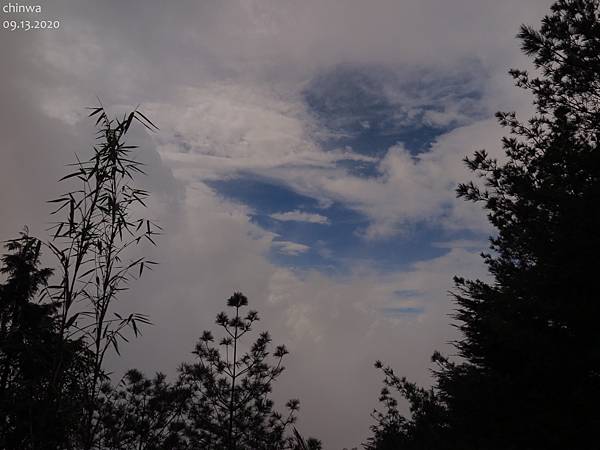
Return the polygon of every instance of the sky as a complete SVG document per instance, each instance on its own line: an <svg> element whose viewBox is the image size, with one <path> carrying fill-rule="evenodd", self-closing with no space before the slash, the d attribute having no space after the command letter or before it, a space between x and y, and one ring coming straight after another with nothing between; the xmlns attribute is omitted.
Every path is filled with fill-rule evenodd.
<svg viewBox="0 0 600 450"><path fill-rule="evenodd" d="M172 376L179 362L188 360L202 329L215 329L214 318L234 291L242 291L262 317L255 330L270 330L275 344L285 344L291 352L273 392L280 408L288 397L301 399L299 431L322 440L327 450L358 446L367 438L383 375L372 364L382 359L399 373L426 386L431 383L430 357L435 349L454 355L450 342L460 337L452 324L452 276L487 277L480 255L492 231L480 207L455 198L456 184L474 179L461 160L481 148L502 159L500 138L505 133L494 120L495 111L516 111L521 118L532 114L531 98L513 86L508 68L531 68L515 37L522 22L536 26L550 5L550 0L321 0L130 1L38 0L43 11L28 18L61 21L58 30L0 32L0 240L12 238L27 224L33 234L44 238L50 219L47 201L62 192L57 180L67 172L64 165L91 154L95 130L84 109L101 101L112 114L122 113L138 106L161 129L151 134L141 127L131 130L129 141L140 146L137 158L145 163L148 175L139 182L153 193L147 213L165 229L156 247L142 249L160 264L121 298L117 310L149 313L153 324L108 362L116 376L135 366L150 375L158 369ZM22 20L26 14L2 14L2 19Z"/></svg>

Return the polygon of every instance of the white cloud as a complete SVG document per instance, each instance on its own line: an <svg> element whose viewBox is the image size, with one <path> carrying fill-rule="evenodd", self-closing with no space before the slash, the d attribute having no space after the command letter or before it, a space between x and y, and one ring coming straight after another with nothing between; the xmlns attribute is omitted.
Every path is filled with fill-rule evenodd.
<svg viewBox="0 0 600 450"><path fill-rule="evenodd" d="M268 289L268 308L278 313L269 323L277 323L276 333L289 336L290 357L286 365L289 371L278 387L278 395L298 393L302 409L300 426L308 430L323 429L320 435L327 443L337 443L333 448L356 446L368 432L365 411L375 407L381 376L372 366L375 360L381 359L396 367L399 373L422 384L430 383L428 372L430 356L434 350L450 351L446 343L457 337L456 332L448 323L452 308L447 292L452 287L452 275L484 276L481 258L475 253L458 248L439 258L417 263L405 271L380 274L367 267L356 267L351 275L342 278L330 277L314 271L302 272L279 268L272 273ZM423 308L423 312L417 315L400 315L385 317L382 313L383 309L399 307ZM343 420L328 420L325 428L320 425L324 417L338 417L341 413ZM410 298L399 297L398 292L413 292ZM366 405L363 411L357 410L356 404ZM323 392L327 392L327 401L322 402Z"/></svg>
<svg viewBox="0 0 600 450"><path fill-rule="evenodd" d="M458 184L473 179L473 174L468 171L462 160L476 149L486 148L492 156L500 156L500 138L503 132L494 120L484 120L454 130L438 138L430 150L414 156L401 145L392 146L378 165L379 176L367 178L352 175L339 169L321 170L278 168L271 173L280 180L289 184L303 194L337 201L366 215L372 222L364 232L366 238L389 238L403 231L405 226L417 223L433 224L449 229L468 229L485 233L491 230L481 207L456 198L455 190Z"/></svg>
<svg viewBox="0 0 600 450"><path fill-rule="evenodd" d="M278 250L280 252L287 255L294 256L307 252L310 248L309 246L302 244L289 241L274 241L273 244Z"/></svg>
<svg viewBox="0 0 600 450"><path fill-rule="evenodd" d="M313 213L308 213L303 211L296 210L292 211L271 214L270 217L280 221L296 221L312 223L319 224L330 224L329 219L325 216L319 214Z"/></svg>
<svg viewBox="0 0 600 450"><path fill-rule="evenodd" d="M478 231L490 231L485 217L478 207L456 199L455 190L458 183L472 179L473 175L465 168L462 159L478 148L485 148L495 155L499 155L499 139L503 132L494 120L483 120L456 129L438 138L430 150L414 156L400 144L393 146L377 164L379 176L367 178L354 175L337 165L342 160L366 161L373 163L376 159L354 153L350 150L325 151L318 143L319 125L307 114L306 107L292 92L288 98L279 97L271 90L239 85L225 85L219 82L202 89L186 89L181 100L168 104L150 104L146 107L162 129L156 138L160 154L180 179L190 181L198 180L227 179L242 173L253 173L290 187L327 205L337 201L366 215L372 222L363 234L368 238L388 238L401 232L405 226L422 222L434 224L450 229L466 228ZM316 223L327 223L324 216L297 211L272 214L276 220L301 220Z"/></svg>
<svg viewBox="0 0 600 450"><path fill-rule="evenodd" d="M282 167L295 168L334 169L337 162L343 160L368 161L373 159L344 150L325 152L315 143L314 134L318 133L318 126L306 111L306 106L292 89L285 98L270 89L241 84L211 83L202 88L184 88L171 102L147 104L145 108L162 127L157 137L161 155L182 178L209 179L228 177L242 171L269 175L272 170Z"/></svg>
<svg viewBox="0 0 600 450"><path fill-rule="evenodd" d="M464 0L450 4L436 0L416 2L377 1L373 7L355 0L347 2L280 2L270 5L255 1L207 6L184 2L165 11L159 3L151 4L144 21L151 23L158 47L149 50L143 28L129 26L126 13L89 5L73 12L65 31L34 40L37 73L45 71L55 87L47 90L48 80L37 89L46 112L71 124L82 118L76 110L93 100L93 91L110 104L131 104L144 99L143 109L162 127L157 139L161 156L180 180L221 179L249 172L289 185L327 205L334 199L365 214L372 222L362 234L368 238L388 238L402 231L406 224L428 222L454 229L466 226L478 230L487 230L485 218L477 209L453 198L456 182L470 179L460 160L475 149L497 147L498 124L485 121L458 130L440 138L433 149L413 160L401 146L394 146L379 164L382 177L366 180L339 168L340 160L374 161L346 150L324 151L317 142L325 131L308 112L301 93L313 75L341 64L388 67L413 76L409 81L442 73L480 85L484 97L479 100L436 95L438 109L426 112L423 120L435 125L466 124L470 119L464 110L495 111L511 95L515 99L514 89L505 90L506 76L496 76L510 65L523 62L514 35L520 21L537 21L549 2L541 0L499 2ZM384 90L392 104L413 113L432 100L428 93L404 92L386 85ZM181 24L177 34L158 17ZM104 33L100 23L114 23L115 33ZM475 12L481 20L472 22L460 10ZM69 12L68 3L57 1L53 9ZM95 23L93 17L110 17L114 20ZM74 54L74 64L63 63ZM489 138L480 138L481 127ZM84 58L91 51L94 58Z"/></svg>

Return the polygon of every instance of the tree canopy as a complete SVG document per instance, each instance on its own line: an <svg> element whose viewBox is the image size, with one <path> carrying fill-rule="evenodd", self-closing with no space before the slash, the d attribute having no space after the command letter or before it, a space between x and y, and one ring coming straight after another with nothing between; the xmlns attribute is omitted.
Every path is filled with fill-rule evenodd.
<svg viewBox="0 0 600 450"><path fill-rule="evenodd" d="M396 417L397 409L394 404L374 428L370 448L388 448L383 444L393 435L399 448L430 448L428 439L439 434L442 439L435 448L518 449L587 448L600 424L597 406L600 399L600 337L597 320L600 310L596 260L600 249L600 150L600 5L599 0L559 0L544 19L539 30L523 25L518 35L524 52L532 58L536 71L510 70L517 86L533 95L537 115L524 122L513 113L497 113L500 124L511 132L502 142L506 158L500 161L489 156L483 149L464 162L483 181L460 184L457 196L482 204L496 230L488 253L482 255L492 277L492 282L455 278L456 320L463 337L455 344L461 358L453 362L436 353L435 387L430 391L419 390L387 368L385 381L402 392L411 404L412 418ZM423 428L436 430L423 436Z"/></svg>

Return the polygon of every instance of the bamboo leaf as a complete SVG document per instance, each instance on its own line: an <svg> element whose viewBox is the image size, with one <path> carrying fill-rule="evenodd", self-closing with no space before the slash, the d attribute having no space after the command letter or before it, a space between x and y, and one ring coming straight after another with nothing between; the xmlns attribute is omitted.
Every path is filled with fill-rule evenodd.
<svg viewBox="0 0 600 450"><path fill-rule="evenodd" d="M67 329L71 327L75 322L77 318L79 315L79 313L75 313L74 315L69 318L65 324L65 328Z"/></svg>
<svg viewBox="0 0 600 450"><path fill-rule="evenodd" d="M94 109L93 110L88 116L88 117L92 117L97 114L101 112L103 109L103 107L98 107ZM93 108L89 108L87 109L91 109Z"/></svg>
<svg viewBox="0 0 600 450"><path fill-rule="evenodd" d="M60 181L58 182L66 180L70 178L76 177L81 175L84 174L82 170L75 172L69 174L65 176L58 180Z"/></svg>

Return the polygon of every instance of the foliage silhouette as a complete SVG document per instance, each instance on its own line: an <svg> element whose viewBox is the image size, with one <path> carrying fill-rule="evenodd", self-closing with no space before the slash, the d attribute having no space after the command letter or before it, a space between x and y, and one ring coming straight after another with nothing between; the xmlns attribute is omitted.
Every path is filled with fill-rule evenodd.
<svg viewBox="0 0 600 450"><path fill-rule="evenodd" d="M379 417L366 448L529 449L589 448L600 425L600 335L596 332L600 307L596 275L600 222L600 149L600 2L596 0L557 0L539 30L523 25L518 35L524 52L533 58L537 77L520 70L510 71L518 86L533 94L537 115L522 123L514 113L498 113L499 122L512 133L502 140L507 160L500 162L481 150L465 160L469 168L484 180L485 187L472 182L458 186L458 196L483 205L498 234L491 238L491 252L483 256L494 282L455 278L458 325L464 337L455 344L462 360L454 363L436 353L435 387L431 391L420 389L385 368L386 385L394 387L410 401L411 418L403 418L385 390L381 397L388 410Z"/></svg>
<svg viewBox="0 0 600 450"><path fill-rule="evenodd" d="M134 187L135 177L143 172L140 163L133 158L134 146L126 145L125 138L134 120L151 130L156 127L137 109L119 119L110 119L102 106L89 113L99 129L92 159L73 163L74 171L62 178L72 188L51 203L57 206L53 215L59 218L52 228L52 238L44 243L24 232L20 238L7 243L8 254L2 258L2 271L8 279L0 288L0 405L2 416L0 431L0 447L9 449L45 448L93 448L98 430L98 406L103 396L99 389L107 378L103 365L105 356L112 347L118 354L120 341L128 339L125 333L128 328L137 336L140 324L149 324L147 317L138 313L124 314L114 310L114 304L131 279L137 278L154 263L141 256L131 261L129 250L144 240L153 243L159 228L149 220L137 215L149 193ZM58 266L55 270L38 268L43 245L57 258Z"/></svg>
<svg viewBox="0 0 600 450"><path fill-rule="evenodd" d="M294 437L284 435L287 428L295 422L300 401L292 399L286 403L288 413L284 416L273 410L273 402L269 397L273 383L283 371L282 360L288 352L284 346L278 346L272 354L273 362L269 363L271 337L267 332L261 333L248 351L241 353L242 338L251 331L254 323L260 319L257 312L251 310L243 317L239 310L249 304L247 298L242 293L234 293L227 301L227 306L234 310L230 318L224 311L217 315L216 322L226 333L216 347L214 337L210 331L204 331L193 352L197 359L194 363L182 365L180 369L181 384L189 389L191 396L189 415L190 425L187 431L192 446L210 449L248 450L253 449L282 449L293 448Z"/></svg>
<svg viewBox="0 0 600 450"><path fill-rule="evenodd" d="M217 315L216 323L224 330L225 335L217 345L211 332L204 331L193 353L197 361L181 364L178 378L174 384L166 383L164 375L159 374L151 381L135 370L130 371L118 387L104 386L105 400L101 411L102 444L109 449L119 450L133 447L143 449L212 449L263 450L296 449L320 450L321 443L312 437L305 442L294 428L294 435L289 430L295 422L299 404L299 400L289 400L286 405L288 411L285 416L273 410L273 401L269 398L273 383L285 369L281 364L288 350L279 345L271 355L269 348L271 338L267 332L260 333L255 342L242 353L243 338L260 318L254 310L242 316L240 309L248 305L248 299L241 293L234 293L226 302L233 311L231 318L224 312Z"/></svg>
<svg viewBox="0 0 600 450"><path fill-rule="evenodd" d="M47 268L39 268L42 243L24 231L20 238L8 241L5 246L9 253L3 256L0 272L7 276L6 282L0 286L0 372L0 448L13 449L64 448L78 432L79 416L83 407L86 375L91 368L91 355L81 340L61 339L56 313L58 305L52 302L39 303L38 295L46 286L52 271ZM63 352L63 382L60 393L52 389L52 368L59 349ZM65 399L58 409L56 405L59 395Z"/></svg>
<svg viewBox="0 0 600 450"><path fill-rule="evenodd" d="M73 164L74 170L60 180L80 184L51 202L58 206L52 215L64 214L51 229L53 233L52 240L47 244L58 260L59 283L50 286L50 295L58 306L59 333L63 341L74 338L84 341L93 356L92 370L87 380L82 446L87 449L92 447L96 430L96 404L100 394L101 383L106 376L103 369L104 358L111 347L119 354L119 343L127 339L124 333L128 328L137 336L140 324L149 324L146 315L135 313L125 314L114 311L114 304L131 279L142 275L144 268L149 268L155 263L144 258L127 259L127 251L145 240L155 245L154 237L158 232L158 227L147 218L136 216L137 210L146 206L147 192L134 187L135 176L143 173L142 164L134 159L132 153L137 147L126 143L125 138L133 122L137 121L150 130L157 129L141 112L135 110L119 119L111 119L102 106L91 109L90 117L96 119L98 144L94 148L94 155L89 160ZM63 349L58 353L53 370L53 389L59 393L64 382Z"/></svg>
<svg viewBox="0 0 600 450"><path fill-rule="evenodd" d="M309 438L305 441L304 439L295 427L293 427L294 436L295 440L295 445L293 446L294 450L322 450L322 445L321 441L315 438Z"/></svg>
<svg viewBox="0 0 600 450"><path fill-rule="evenodd" d="M188 447L184 432L186 425L185 419L189 400L189 391L168 383L164 374L159 373L151 380L136 370L129 370L118 386L114 387L109 382L103 383L101 401L98 408L100 425L97 441L99 448L114 450L125 450L133 448L141 450L186 449Z"/></svg>

